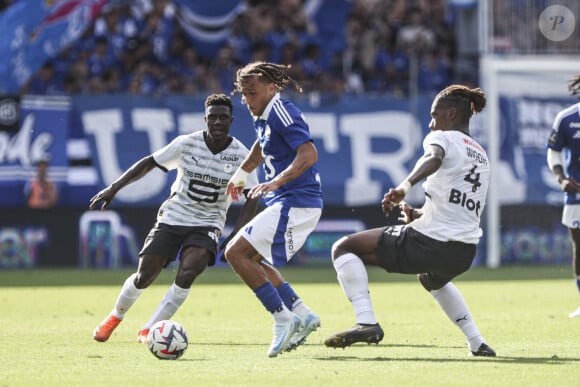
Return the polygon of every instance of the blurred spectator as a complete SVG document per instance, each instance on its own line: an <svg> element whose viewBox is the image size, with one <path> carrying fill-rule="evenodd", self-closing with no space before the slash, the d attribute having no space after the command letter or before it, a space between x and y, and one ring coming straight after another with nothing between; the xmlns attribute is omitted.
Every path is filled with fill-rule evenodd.
<svg viewBox="0 0 580 387"><path fill-rule="evenodd" d="M175 6L171 0L121 0L110 2L101 12L100 16L81 38L35 74L23 92L41 94L129 93L151 95L228 92L232 89L235 72L240 64L258 60L291 65L290 74L304 86L305 92L340 94L344 92L356 94L364 92L383 93L404 96L409 93L411 81L422 90L441 89L454 79L455 42L451 20L445 0L353 0L344 30L346 41L339 50L318 36L316 23L310 19L304 0L278 0L270 2L245 0L245 10L230 23L227 41L213 58L204 58L195 49L178 21ZM417 80L410 70L410 59L419 60Z"/></svg>
<svg viewBox="0 0 580 387"><path fill-rule="evenodd" d="M37 172L36 177L32 180L26 183L24 190L24 194L28 207L37 209L54 207L58 201L58 192L55 183L50 180L47 175L49 165L49 161L46 159L42 159L36 163Z"/></svg>
<svg viewBox="0 0 580 387"><path fill-rule="evenodd" d="M429 51L422 55L419 67L418 82L418 87L420 92L434 93L439 91L451 84L450 71L450 66L447 59L442 56L439 52L433 51Z"/></svg>
<svg viewBox="0 0 580 387"><path fill-rule="evenodd" d="M41 68L29 81L25 87L27 94L48 95L54 95L63 94L63 88L61 82L56 73L52 62L46 62Z"/></svg>

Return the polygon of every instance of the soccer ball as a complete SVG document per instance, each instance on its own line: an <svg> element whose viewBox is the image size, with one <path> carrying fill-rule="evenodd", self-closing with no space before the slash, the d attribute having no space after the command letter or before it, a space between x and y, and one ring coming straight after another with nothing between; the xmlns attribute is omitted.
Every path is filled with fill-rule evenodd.
<svg viewBox="0 0 580 387"><path fill-rule="evenodd" d="M175 360L181 357L185 352L188 346L188 339L187 334L183 326L178 322L170 320L163 320L154 324L150 329L148 336L148 347L151 353L159 359L166 360Z"/></svg>

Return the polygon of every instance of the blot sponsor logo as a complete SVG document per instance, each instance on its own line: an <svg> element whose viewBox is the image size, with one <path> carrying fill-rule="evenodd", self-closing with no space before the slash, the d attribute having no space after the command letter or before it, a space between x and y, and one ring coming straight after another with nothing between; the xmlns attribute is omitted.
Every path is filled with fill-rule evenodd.
<svg viewBox="0 0 580 387"><path fill-rule="evenodd" d="M480 216L481 203L478 199L477 201L467 197L467 194L453 188L450 193L449 199L449 203L457 204L466 209L470 211L475 211L476 215Z"/></svg>

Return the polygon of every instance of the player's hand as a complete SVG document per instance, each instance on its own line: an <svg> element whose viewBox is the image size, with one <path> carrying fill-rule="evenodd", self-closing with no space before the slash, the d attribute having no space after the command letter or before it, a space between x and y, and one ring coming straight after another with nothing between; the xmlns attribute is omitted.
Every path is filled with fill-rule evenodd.
<svg viewBox="0 0 580 387"><path fill-rule="evenodd" d="M248 193L248 198L257 199L255 198L263 197L270 192L274 191L280 187L281 186L273 181L271 181L267 183L262 183L252 187Z"/></svg>
<svg viewBox="0 0 580 387"><path fill-rule="evenodd" d="M381 204L383 213L384 213L385 217L389 216L391 212L398 204L390 200L387 196L387 194L385 194L382 200Z"/></svg>
<svg viewBox="0 0 580 387"><path fill-rule="evenodd" d="M567 193L571 193L571 194L580 192L580 183L574 179L572 178L565 178L567 179L562 179L560 183L560 186L563 191Z"/></svg>
<svg viewBox="0 0 580 387"><path fill-rule="evenodd" d="M245 186L236 186L230 181L227 186L226 190L226 194L230 195L232 199L233 200L237 202L240 201L240 197L243 195L244 187Z"/></svg>
<svg viewBox="0 0 580 387"><path fill-rule="evenodd" d="M243 193L246 182L247 177L249 173L245 171L240 168L239 167L230 179L226 188L226 194L229 194L233 200L237 202L240 201L240 198Z"/></svg>
<svg viewBox="0 0 580 387"><path fill-rule="evenodd" d="M410 223L413 219L413 211L414 209L407 203L403 201L399 203L400 213L398 220L403 222L406 223Z"/></svg>
<svg viewBox="0 0 580 387"><path fill-rule="evenodd" d="M96 208L98 203L102 201L103 203L101 207L101 211L102 210L106 209L111 202L117 192L111 187L113 186L109 186L102 190L90 199L90 203L89 207L91 210Z"/></svg>

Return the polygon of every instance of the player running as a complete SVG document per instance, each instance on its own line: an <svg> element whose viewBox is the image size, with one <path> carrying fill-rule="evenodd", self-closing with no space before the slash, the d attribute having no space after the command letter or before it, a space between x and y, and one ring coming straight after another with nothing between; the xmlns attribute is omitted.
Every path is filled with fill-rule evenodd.
<svg viewBox="0 0 580 387"><path fill-rule="evenodd" d="M295 348L303 343L308 335L320 326L320 318L302 301L276 268L286 264L302 246L319 221L323 206L321 186L317 166L317 151L309 132L309 127L299 109L288 100L281 98L280 93L292 82L300 92L300 86L288 75L286 66L263 62L253 62L237 71L234 93L239 93L253 116L257 138L249 154L228 184L228 191L235 201L246 185L246 176L263 163L265 181L250 190L249 196L253 198L264 197L267 207L241 230L228 245L225 252L226 258L243 281L253 290L257 297L274 318L274 334L267 356L274 357L283 351Z"/></svg>
<svg viewBox="0 0 580 387"><path fill-rule="evenodd" d="M106 208L120 189L144 176L156 167L164 171L177 169L177 176L171 188L171 194L159 209L156 223L149 233L139 254L140 259L137 271L126 279L112 311L93 331L94 339L101 342L107 341L112 333L141 294L169 263L179 258L179 265L175 280L148 321L138 333L137 341L145 343L151 326L158 321L170 319L187 298L193 281L209 266L214 266L218 242L223 231L231 199L226 194L226 187L229 180L248 154L248 149L237 139L228 134L233 120L233 107L231 99L223 94L212 94L205 100L205 121L208 129L179 136L166 146L134 164L118 179L91 199L90 208L94 209L102 201L102 209ZM249 198L242 208L234 232L254 216L257 208L257 199ZM252 187L257 184L257 174L249 174L247 186Z"/></svg>

